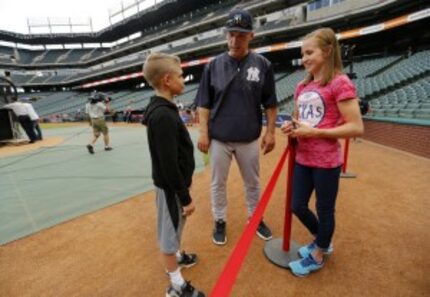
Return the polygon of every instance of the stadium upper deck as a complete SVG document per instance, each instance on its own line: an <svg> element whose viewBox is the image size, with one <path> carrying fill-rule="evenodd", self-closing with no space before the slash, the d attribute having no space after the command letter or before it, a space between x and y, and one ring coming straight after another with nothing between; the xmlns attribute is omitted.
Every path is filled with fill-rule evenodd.
<svg viewBox="0 0 430 297"><path fill-rule="evenodd" d="M256 1L220 1L214 5L212 1L177 1L168 1L156 10L146 11L144 19L140 15L131 17L116 25L93 34L91 41L109 39L99 39L108 31L117 38L123 38L141 29L141 37L111 48L51 49L31 50L14 47L0 46L0 67L12 72L12 78L17 84L25 87L50 86L63 86L72 87L111 77L139 71L145 56L151 51L163 51L180 55L183 60L191 60L220 52L224 49L225 42L221 32L228 11L234 7L243 7L251 11L256 17L256 38L252 47L262 47L279 42L291 41L301 36L313 28L323 25L329 25L341 30L347 30L361 26L379 24L383 14L385 20L429 7L427 1L382 1L372 0L360 1L362 7L357 7L357 1L314 1L307 5L301 1L282 1L278 0ZM87 34L69 36L65 39L64 34L44 36L15 34L15 42L31 44L37 41L48 41L53 44L67 41L69 37L78 38L82 44L87 40ZM0 32L0 40L11 40L9 32ZM331 2L333 6L314 8L319 2ZM175 18L179 11L184 11L185 15ZM164 17L156 19L154 15L161 15ZM141 18L139 27L135 22ZM149 26L143 26L143 22Z"/></svg>

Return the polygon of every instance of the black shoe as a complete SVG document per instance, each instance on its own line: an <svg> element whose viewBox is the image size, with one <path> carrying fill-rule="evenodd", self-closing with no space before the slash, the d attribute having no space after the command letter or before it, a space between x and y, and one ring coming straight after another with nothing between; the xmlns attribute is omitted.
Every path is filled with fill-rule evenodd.
<svg viewBox="0 0 430 297"><path fill-rule="evenodd" d="M104 151L105 150L106 151L110 151L114 149L111 147L105 147Z"/></svg>
<svg viewBox="0 0 430 297"><path fill-rule="evenodd" d="M167 288L165 297L205 297L206 295L202 292L199 291L193 287L190 283L191 282L186 282L183 287L179 290L178 290L171 285Z"/></svg>
<svg viewBox="0 0 430 297"><path fill-rule="evenodd" d="M183 250L181 253L181 261L180 259L177 263L179 267L184 268L182 267L189 268L193 266L197 263L197 255L195 254L186 254Z"/></svg>
<svg viewBox="0 0 430 297"><path fill-rule="evenodd" d="M87 145L88 152L91 154L94 154L94 150L93 146L89 144L90 145Z"/></svg>
<svg viewBox="0 0 430 297"><path fill-rule="evenodd" d="M258 227L256 232L259 237L266 241L272 239L272 233L271 231L263 221L261 221Z"/></svg>
<svg viewBox="0 0 430 297"><path fill-rule="evenodd" d="M226 223L224 220L220 219L215 222L215 227L213 233L213 242L217 245L225 245L227 241L226 234Z"/></svg>

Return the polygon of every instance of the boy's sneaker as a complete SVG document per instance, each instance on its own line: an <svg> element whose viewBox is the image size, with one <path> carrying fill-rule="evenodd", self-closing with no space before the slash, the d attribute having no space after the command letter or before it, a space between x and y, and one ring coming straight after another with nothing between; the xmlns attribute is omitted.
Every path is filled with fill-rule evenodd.
<svg viewBox="0 0 430 297"><path fill-rule="evenodd" d="M93 146L89 144L90 145L87 145L88 152L91 154L94 154L94 150Z"/></svg>
<svg viewBox="0 0 430 297"><path fill-rule="evenodd" d="M105 150L106 151L110 151L114 149L111 147L105 147L104 151Z"/></svg>
<svg viewBox="0 0 430 297"><path fill-rule="evenodd" d="M259 225L256 232L259 237L266 241L272 239L272 233L271 231L266 224L262 220Z"/></svg>
<svg viewBox="0 0 430 297"><path fill-rule="evenodd" d="M213 242L217 245L225 245L227 241L226 234L226 223L224 220L220 219L215 222L215 226L213 232Z"/></svg>
<svg viewBox="0 0 430 297"><path fill-rule="evenodd" d="M303 277L307 276L310 272L318 270L322 268L324 264L324 261L319 262L315 261L311 254L308 257L298 260L290 262L288 265L290 267L291 271L294 275L299 277Z"/></svg>
<svg viewBox="0 0 430 297"><path fill-rule="evenodd" d="M183 251L179 254L181 254L181 261L180 259L177 263L179 267L184 268L182 267L189 268L193 266L197 263L197 255L195 254L187 254Z"/></svg>
<svg viewBox="0 0 430 297"><path fill-rule="evenodd" d="M175 287L171 285L167 288L165 297L205 297L206 295L202 292L199 291L193 287L190 283L191 282L185 282L184 286L180 289L179 290L175 288Z"/></svg>
<svg viewBox="0 0 430 297"><path fill-rule="evenodd" d="M299 247L298 253L300 257L305 258L309 256L317 247L316 243L314 242L313 242L309 244L301 247L300 249ZM325 249L321 249L324 255L328 255L332 254L334 249L332 244L331 242L329 247Z"/></svg>

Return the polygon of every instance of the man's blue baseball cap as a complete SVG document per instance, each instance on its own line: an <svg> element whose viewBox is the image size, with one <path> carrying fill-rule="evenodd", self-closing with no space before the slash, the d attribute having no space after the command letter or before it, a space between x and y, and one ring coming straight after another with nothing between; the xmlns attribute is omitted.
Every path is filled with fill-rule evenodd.
<svg viewBox="0 0 430 297"><path fill-rule="evenodd" d="M254 31L253 30L253 19L251 15L248 11L244 10L234 10L229 13L229 14L225 27L226 31L250 32Z"/></svg>

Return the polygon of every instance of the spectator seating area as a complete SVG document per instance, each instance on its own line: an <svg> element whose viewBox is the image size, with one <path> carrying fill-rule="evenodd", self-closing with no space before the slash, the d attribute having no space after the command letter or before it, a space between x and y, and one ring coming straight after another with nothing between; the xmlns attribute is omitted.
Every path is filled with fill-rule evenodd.
<svg viewBox="0 0 430 297"><path fill-rule="evenodd" d="M358 77L354 79L360 99L369 101L370 107L369 117L395 119L430 120L430 50L416 53L409 57L396 56L373 58L358 62L354 66ZM23 94L23 96L39 98L33 105L42 117L67 114L69 118L73 118L77 115L81 116L89 96L88 92L69 91L65 92ZM278 96L280 112L290 114L293 110L293 98L295 87L303 78L305 74L304 70L302 68L275 74L276 84L276 91ZM121 112L130 107L134 110L141 110L145 108L154 92L150 89L140 89L138 90L125 90L108 93L112 100L111 106L116 112ZM176 98L175 102L180 103L186 107L192 104L196 95L198 87L198 82L191 82L186 85L184 93Z"/></svg>
<svg viewBox="0 0 430 297"><path fill-rule="evenodd" d="M410 118L430 120L430 75L427 76L415 82L389 92L370 101L370 116L398 118Z"/></svg>
<svg viewBox="0 0 430 297"><path fill-rule="evenodd" d="M102 72L111 72L121 68L131 67L142 62L142 57L145 56L150 48L144 47L139 51L134 53L129 49L137 44L143 44L148 41L152 42L162 36L172 34L172 32L184 30L188 27L198 27L199 23L222 19L227 16L228 12L235 6L245 8L253 6L258 6L263 7L273 5L270 1L264 2L253 0L254 1L241 2L238 4L234 1L221 1L178 17L167 22L151 27L146 28L141 32L142 36L124 43L115 46L111 48L103 47L105 48L58 49L32 50L0 46L0 66L16 65L20 67L24 66L41 67L47 66L52 67L55 65L59 67L75 67L79 62L81 67L96 66L94 70L88 71L75 75L50 75L50 73L46 73L42 76L35 73L27 74L26 76L20 75L15 81L18 86L29 86L39 84L72 83L83 77L91 77ZM189 51L209 44L223 42L225 38L221 35L199 39L194 42L179 45L172 43L169 48L165 49L165 52L178 54L184 51ZM101 60L93 60L100 57L110 58L110 61L101 63ZM131 53L118 59L113 57L121 56L120 52L125 51Z"/></svg>
<svg viewBox="0 0 430 297"><path fill-rule="evenodd" d="M126 48L135 44L158 38L162 35L169 33L173 30L190 26L198 26L198 23L223 16L227 14L234 5L230 2L225 3L221 2L200 10L191 12L188 14L179 16L175 19L159 25L143 29L141 37L111 48L75 49L36 50L18 49L2 46L0 46L0 64L40 65L49 64L64 65L68 65L80 62L87 62L102 55L119 52ZM14 61L10 60L13 56Z"/></svg>
<svg viewBox="0 0 430 297"><path fill-rule="evenodd" d="M108 49L103 48L85 49L69 49L47 50L35 50L35 51L23 49L17 49L1 46L0 49L0 64L4 64L6 65L10 64L14 65L18 64L25 65L32 65L55 64L61 66L61 64L71 64L79 62L84 62L93 58L97 57L102 54L108 52Z"/></svg>
<svg viewBox="0 0 430 297"><path fill-rule="evenodd" d="M370 105L369 117L387 118L394 119L405 119L430 120L430 50L425 50L414 54L409 57L395 56L374 58L355 63L353 68L358 78L353 80L356 85L358 94L361 99L369 101ZM304 70L297 70L277 81L277 90L280 100L281 112L291 113L293 110L293 98L295 86L304 76ZM348 72L348 65L344 72Z"/></svg>

